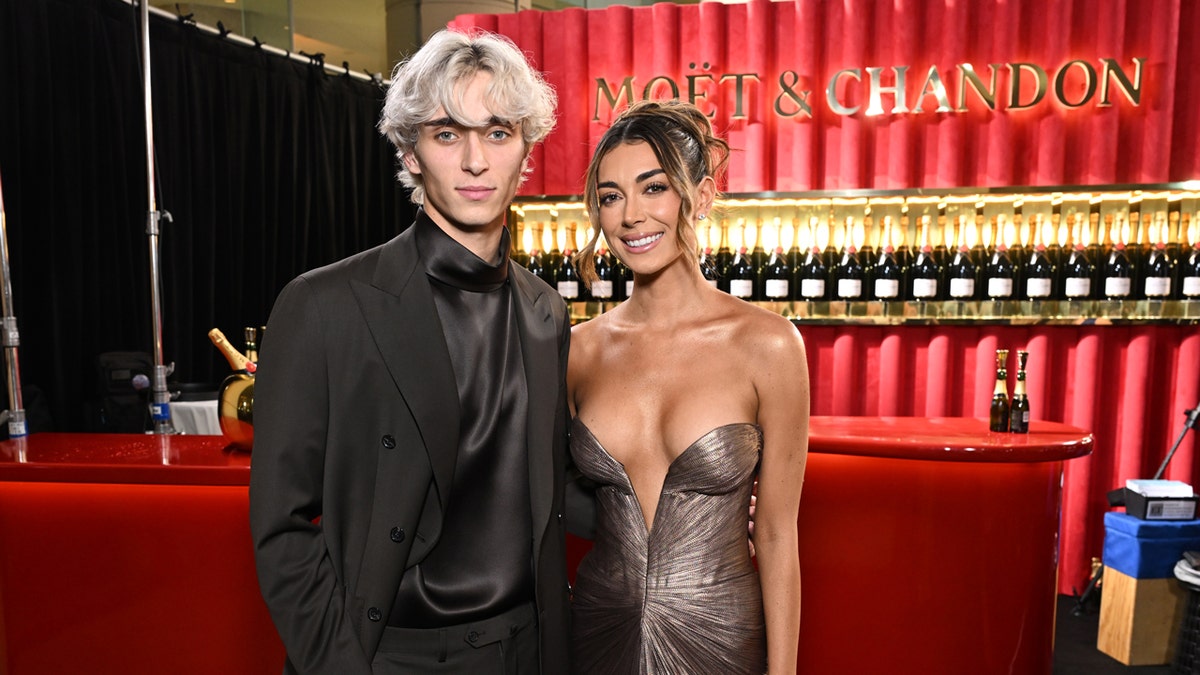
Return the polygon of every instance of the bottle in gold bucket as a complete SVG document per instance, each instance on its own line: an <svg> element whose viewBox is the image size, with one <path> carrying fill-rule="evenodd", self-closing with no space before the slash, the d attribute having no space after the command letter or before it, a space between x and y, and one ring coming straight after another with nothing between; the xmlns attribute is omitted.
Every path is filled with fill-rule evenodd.
<svg viewBox="0 0 1200 675"><path fill-rule="evenodd" d="M256 362L233 347L219 329L213 328L208 334L210 339L226 359L234 372L225 378L219 391L218 404L219 423L223 433L233 447L247 451L251 450L253 442L253 403ZM245 328L247 353L257 357L256 328Z"/></svg>

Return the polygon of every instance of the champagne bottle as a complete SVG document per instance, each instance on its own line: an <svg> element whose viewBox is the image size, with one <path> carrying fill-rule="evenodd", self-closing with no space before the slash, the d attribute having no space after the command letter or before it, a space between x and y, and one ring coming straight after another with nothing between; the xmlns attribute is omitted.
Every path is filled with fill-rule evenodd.
<svg viewBox="0 0 1200 675"><path fill-rule="evenodd" d="M258 351L257 342L258 330L254 327L244 327L245 356L248 360L256 364L258 360Z"/></svg>
<svg viewBox="0 0 1200 675"><path fill-rule="evenodd" d="M930 218L927 214L921 218L919 229L919 249L909 269L909 279L908 298L917 301L933 301L939 298L942 269L935 256L933 248L929 240Z"/></svg>
<svg viewBox="0 0 1200 675"><path fill-rule="evenodd" d="M1160 215L1155 218L1152 231L1152 238L1153 246L1145 260L1143 268L1143 292L1146 299L1162 300L1171 298L1173 294L1172 281L1174 270L1174 262L1170 257L1166 249L1165 234L1166 223L1165 218Z"/></svg>
<svg viewBox="0 0 1200 675"><path fill-rule="evenodd" d="M1039 213L1034 220L1033 227L1034 248L1027 258L1022 270L1022 275L1024 282L1024 298L1030 300L1047 300L1051 298L1053 288L1054 268L1046 253L1046 248L1044 238L1044 223L1043 218Z"/></svg>
<svg viewBox="0 0 1200 675"><path fill-rule="evenodd" d="M757 225L753 224L745 224L743 232L743 245L749 249L749 259L755 271L756 276L760 275L767 259L767 254L764 248L763 242L766 225L761 220Z"/></svg>
<svg viewBox="0 0 1200 675"><path fill-rule="evenodd" d="M734 256L730 247L729 235L729 227L723 223L720 227L720 243L715 256L715 262L717 278L718 289L729 292L727 277L728 269L732 261Z"/></svg>
<svg viewBox="0 0 1200 675"><path fill-rule="evenodd" d="M756 282L756 274L750 254L744 245L739 248L730 266L728 275L729 279L730 294L748 301L754 299Z"/></svg>
<svg viewBox="0 0 1200 675"><path fill-rule="evenodd" d="M1182 295L1184 299L1195 301L1200 300L1200 212L1192 217L1189 229L1193 234L1190 250L1181 262L1180 283Z"/></svg>
<svg viewBox="0 0 1200 675"><path fill-rule="evenodd" d="M209 339L225 358L233 371L251 374L255 372L257 367L256 362L240 352L231 344L221 330L213 327L208 334Z"/></svg>
<svg viewBox="0 0 1200 675"><path fill-rule="evenodd" d="M798 274L799 284L798 299L809 301L821 301L827 299L827 289L828 271L823 261L823 255L819 246L814 243L799 267Z"/></svg>
<svg viewBox="0 0 1200 675"><path fill-rule="evenodd" d="M511 239L511 245L513 249L510 256L515 262L523 267L528 267L529 257L528 251L531 247L532 236L529 224L521 222L514 226Z"/></svg>
<svg viewBox="0 0 1200 675"><path fill-rule="evenodd" d="M580 277L572 261L573 249L565 248L560 258L559 266L555 274L556 288L560 296L568 302L578 300L580 295L579 281Z"/></svg>
<svg viewBox="0 0 1200 675"><path fill-rule="evenodd" d="M1020 349L1017 353L1018 359L1018 368L1010 410L1009 421L1009 431L1013 433L1028 433L1030 418L1030 405L1026 390L1026 367L1028 352Z"/></svg>
<svg viewBox="0 0 1200 675"><path fill-rule="evenodd" d="M535 276L549 283L552 276L543 264L543 255L536 247L529 252L527 264L527 269Z"/></svg>
<svg viewBox="0 0 1200 675"><path fill-rule="evenodd" d="M1004 232L1005 219L998 217L996 226L994 231L995 243L994 249L987 261L983 271L985 297L990 300L1005 300L1013 297L1015 269L1008 255Z"/></svg>
<svg viewBox="0 0 1200 675"><path fill-rule="evenodd" d="M1003 349L996 349L996 381L989 416L989 430L995 432L1007 432L1009 427L1010 405L1007 390L1007 373L1006 364L1009 350Z"/></svg>
<svg viewBox="0 0 1200 675"><path fill-rule="evenodd" d="M614 255L615 260L614 267L614 300L620 301L627 300L632 293L634 283L632 270L627 267L620 258Z"/></svg>
<svg viewBox="0 0 1200 675"><path fill-rule="evenodd" d="M847 217L845 223L845 237L841 257L834 271L834 277L835 285L834 290L835 296L838 300L853 301L862 299L864 272L861 264L858 259L856 250L853 240L853 217Z"/></svg>
<svg viewBox="0 0 1200 675"><path fill-rule="evenodd" d="M1092 298L1092 281L1095 272L1086 250L1084 235L1087 230L1086 215L1078 215L1075 224L1075 230L1072 236L1073 242L1073 248L1066 258L1063 269L1063 296L1068 300L1087 300Z"/></svg>
<svg viewBox="0 0 1200 675"><path fill-rule="evenodd" d="M542 264L549 276L548 283L554 286L557 280L557 274L562 264L562 252L565 239L565 233L563 225L550 221L543 231L543 253Z"/></svg>
<svg viewBox="0 0 1200 675"><path fill-rule="evenodd" d="M705 243L700 262L702 274L706 282L715 288L719 288L720 275L716 249L714 244L718 243L721 237L721 228L714 222L706 230Z"/></svg>
<svg viewBox="0 0 1200 675"><path fill-rule="evenodd" d="M1106 298L1111 299L1121 300L1130 298L1132 291L1132 270L1125 252L1125 242L1122 233L1125 221L1123 216L1118 215L1114 220L1112 228L1113 244L1104 266L1103 277L1103 293Z"/></svg>
<svg viewBox="0 0 1200 675"><path fill-rule="evenodd" d="M597 241L594 259L594 265L597 278L593 281L590 289L592 298L600 302L612 300L614 292L614 266L610 260L610 256L602 236Z"/></svg>
<svg viewBox="0 0 1200 675"><path fill-rule="evenodd" d="M790 300L791 296L791 272L782 246L776 246L762 269L763 285L762 295L763 299L770 301Z"/></svg>
<svg viewBox="0 0 1200 675"><path fill-rule="evenodd" d="M949 296L953 299L963 301L975 299L977 269L973 261L971 250L966 240L967 216L959 216L956 237L956 251L947 270Z"/></svg>
<svg viewBox="0 0 1200 675"><path fill-rule="evenodd" d="M885 239L881 243L881 250L871 270L870 275L872 282L872 298L883 301L898 300L902 281L901 267L896 259L892 241L892 220L890 216L885 216L882 235Z"/></svg>

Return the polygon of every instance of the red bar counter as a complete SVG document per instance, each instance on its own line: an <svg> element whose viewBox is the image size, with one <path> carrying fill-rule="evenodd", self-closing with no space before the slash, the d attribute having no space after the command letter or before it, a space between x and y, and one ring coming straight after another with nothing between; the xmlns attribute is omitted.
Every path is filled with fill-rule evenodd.
<svg viewBox="0 0 1200 675"><path fill-rule="evenodd" d="M988 433L986 421L968 418L814 417L812 426L809 461L799 516L799 550L803 581L799 672L811 675L858 673L918 674L935 673L1051 675L1055 616L1058 539L1064 461L1090 452L1091 435L1061 424L1033 421L1029 435Z"/></svg>
<svg viewBox="0 0 1200 675"><path fill-rule="evenodd" d="M1089 453L1091 435L1065 425L1034 421L1030 435L991 434L981 419L814 417L800 520L800 556L804 577L800 667L808 675L867 672L912 673L943 672L1049 674L1054 620L1056 559L1063 461ZM225 450L221 437L36 434L0 444L0 675L36 675L86 671L98 673L278 673L284 654L257 589L246 510L250 455ZM571 551L573 565L585 547L576 542Z"/></svg>
<svg viewBox="0 0 1200 675"><path fill-rule="evenodd" d="M0 647L0 675L60 675L64 673L130 674L279 673L285 654L257 588L248 518L249 455L227 451L222 437L88 434L37 434L0 444Z"/></svg>

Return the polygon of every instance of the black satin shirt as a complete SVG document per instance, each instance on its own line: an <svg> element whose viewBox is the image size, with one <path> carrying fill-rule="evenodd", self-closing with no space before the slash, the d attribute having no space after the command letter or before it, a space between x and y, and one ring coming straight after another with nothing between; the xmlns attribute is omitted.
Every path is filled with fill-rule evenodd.
<svg viewBox="0 0 1200 675"><path fill-rule="evenodd" d="M485 619L534 599L532 564L532 535L528 457L526 444L527 386L508 271L509 234L504 230L495 265L483 260L451 238L421 211L416 221L416 242L431 288L455 375L460 404L460 442L448 506L440 539L428 557L403 576L389 624L411 628L433 628Z"/></svg>

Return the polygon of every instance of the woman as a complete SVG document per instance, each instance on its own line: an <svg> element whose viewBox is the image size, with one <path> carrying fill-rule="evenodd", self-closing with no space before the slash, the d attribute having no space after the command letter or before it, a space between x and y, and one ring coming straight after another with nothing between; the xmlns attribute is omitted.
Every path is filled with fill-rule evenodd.
<svg viewBox="0 0 1200 675"><path fill-rule="evenodd" d="M573 419L571 451L579 470L597 484L599 520L595 546L579 567L573 605L573 659L580 673L764 673L795 673L800 610L800 574L797 556L797 512L807 452L809 389L804 343L789 321L707 285L697 263L695 223L711 212L729 149L695 105L645 100L624 111L600 140L586 177L586 198L593 225L635 277L634 294L617 308L574 328L568 368L568 395ZM746 540L748 508L756 475L758 481L754 536L759 572L755 572ZM583 278L594 279L594 240L580 255Z"/></svg>

